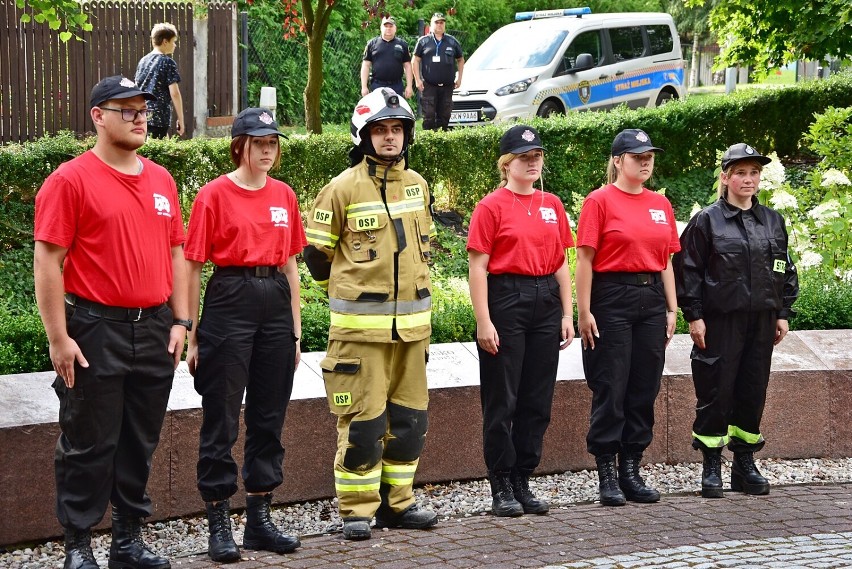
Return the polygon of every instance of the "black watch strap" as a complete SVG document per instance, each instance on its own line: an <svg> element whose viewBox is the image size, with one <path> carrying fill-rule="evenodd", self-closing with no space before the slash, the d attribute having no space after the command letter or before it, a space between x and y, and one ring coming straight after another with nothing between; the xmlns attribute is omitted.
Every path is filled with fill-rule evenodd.
<svg viewBox="0 0 852 569"><path fill-rule="evenodd" d="M188 330L186 331L191 331L193 326L193 321L190 319L173 319L173 325L179 325L184 327Z"/></svg>

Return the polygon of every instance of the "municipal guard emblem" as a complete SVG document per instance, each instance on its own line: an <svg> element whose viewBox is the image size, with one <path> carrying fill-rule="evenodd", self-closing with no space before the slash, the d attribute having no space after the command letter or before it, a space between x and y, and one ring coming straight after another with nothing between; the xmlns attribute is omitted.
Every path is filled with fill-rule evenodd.
<svg viewBox="0 0 852 569"><path fill-rule="evenodd" d="M584 80L579 83L578 92L579 97L582 103L586 105L589 101L591 96L591 86L589 82Z"/></svg>
<svg viewBox="0 0 852 569"><path fill-rule="evenodd" d="M521 136L524 140L528 142L532 142L535 138L535 135L529 130L525 130Z"/></svg>
<svg viewBox="0 0 852 569"><path fill-rule="evenodd" d="M135 88L136 84L131 80L123 76L120 82L120 85L126 88Z"/></svg>
<svg viewBox="0 0 852 569"><path fill-rule="evenodd" d="M265 111L259 115L259 120L264 123L268 125L272 123L275 120Z"/></svg>
<svg viewBox="0 0 852 569"><path fill-rule="evenodd" d="M643 131L639 131L636 135L636 139L641 142L645 143L649 141L648 137Z"/></svg>

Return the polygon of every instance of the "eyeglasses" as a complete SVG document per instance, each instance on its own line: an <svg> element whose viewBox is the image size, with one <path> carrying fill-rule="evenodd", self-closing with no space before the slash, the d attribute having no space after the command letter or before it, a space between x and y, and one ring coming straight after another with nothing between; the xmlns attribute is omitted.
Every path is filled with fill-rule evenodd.
<svg viewBox="0 0 852 569"><path fill-rule="evenodd" d="M151 113L151 109L127 109L125 108L119 109L104 107L99 107L100 109L110 111L122 113L121 114L122 119L126 122L135 122L138 116L147 122L150 118L149 113Z"/></svg>

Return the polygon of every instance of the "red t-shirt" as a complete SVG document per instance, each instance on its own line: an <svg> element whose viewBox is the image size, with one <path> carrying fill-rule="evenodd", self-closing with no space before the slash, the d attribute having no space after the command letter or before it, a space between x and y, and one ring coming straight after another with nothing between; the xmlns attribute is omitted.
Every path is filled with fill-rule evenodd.
<svg viewBox="0 0 852 569"><path fill-rule="evenodd" d="M46 179L36 197L34 240L51 243L68 249L64 263L63 278L65 291L89 300L112 306L129 307L149 307L163 303L171 296L173 285L171 248L183 243L185 236L175 181L165 169L143 157L139 157L144 170L138 175L129 175L118 172L103 162L90 150L62 165Z"/></svg>
<svg viewBox="0 0 852 569"><path fill-rule="evenodd" d="M671 204L664 196L643 188L641 194L629 194L618 189L615 185L609 184L590 193L584 201L578 225L577 246L588 246L597 250L591 267L597 272L660 272L667 267L670 255L680 250L676 224Z"/></svg>
<svg viewBox="0 0 852 569"><path fill-rule="evenodd" d="M564 206L557 196L537 190L530 196L517 195L507 188L500 188L485 196L477 205L471 217L467 247L468 252L472 250L490 255L487 269L490 274L508 273L535 276L540 276L554 273L565 261L565 249L573 247L574 243Z"/></svg>
<svg viewBox="0 0 852 569"><path fill-rule="evenodd" d="M269 177L265 186L257 190L248 190L241 188L224 175L212 181L199 190L191 211L185 254L186 259L203 263L209 259L217 266L280 266L285 264L290 257L301 252L307 243L295 193L287 184Z"/></svg>

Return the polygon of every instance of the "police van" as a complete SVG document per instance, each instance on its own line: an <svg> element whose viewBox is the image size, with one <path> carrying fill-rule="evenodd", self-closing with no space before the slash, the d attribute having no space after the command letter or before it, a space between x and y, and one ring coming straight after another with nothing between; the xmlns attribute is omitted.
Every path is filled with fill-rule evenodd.
<svg viewBox="0 0 852 569"><path fill-rule="evenodd" d="M664 13L620 13L592 14L589 8L570 9L517 13L516 22L498 29L465 62L462 85L454 93L450 125L457 126L525 119L572 111L603 110L625 103L631 108L657 106L669 100L684 97L684 65L680 43L672 17Z"/></svg>

